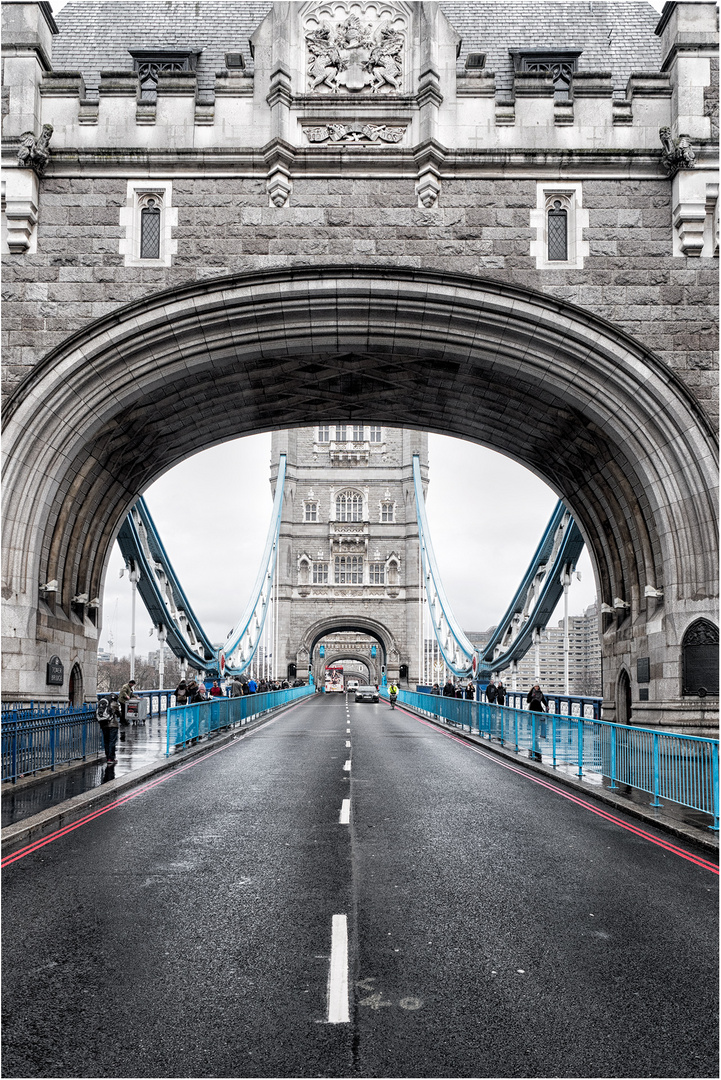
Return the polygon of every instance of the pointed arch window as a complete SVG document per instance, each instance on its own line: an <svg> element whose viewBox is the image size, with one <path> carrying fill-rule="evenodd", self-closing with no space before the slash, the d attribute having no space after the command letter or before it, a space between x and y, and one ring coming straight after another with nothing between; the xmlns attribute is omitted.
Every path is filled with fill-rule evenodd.
<svg viewBox="0 0 721 1080"><path fill-rule="evenodd" d="M158 198L149 196L141 210L140 259L160 259L161 217L161 211Z"/></svg>
<svg viewBox="0 0 721 1080"><path fill-rule="evenodd" d="M340 493L336 498L336 520L340 522L359 522L363 521L363 497L359 492L348 490Z"/></svg>
<svg viewBox="0 0 721 1080"><path fill-rule="evenodd" d="M684 696L718 696L719 690L719 628L706 619L699 619L687 629L682 642L683 692Z"/></svg>
<svg viewBox="0 0 721 1080"><path fill-rule="evenodd" d="M548 239L548 262L560 261L564 262L568 261L568 211L563 205L560 199L554 199L548 213L547 233Z"/></svg>

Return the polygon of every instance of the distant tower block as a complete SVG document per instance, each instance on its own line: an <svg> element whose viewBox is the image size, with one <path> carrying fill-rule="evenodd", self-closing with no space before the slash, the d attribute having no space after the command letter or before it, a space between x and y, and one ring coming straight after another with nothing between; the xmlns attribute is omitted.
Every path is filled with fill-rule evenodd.
<svg viewBox="0 0 721 1080"><path fill-rule="evenodd" d="M295 663L299 676L312 668L317 681L330 659L342 660L344 634L348 643L348 657L367 657L369 670L381 678L383 665L389 678L398 679L401 664L407 665L409 686L419 680L419 546L412 472L413 454L419 454L425 482L428 476L427 434L364 424L333 425L276 432L272 436L271 482L274 487L280 453L287 454L287 474L277 562L279 674Z"/></svg>

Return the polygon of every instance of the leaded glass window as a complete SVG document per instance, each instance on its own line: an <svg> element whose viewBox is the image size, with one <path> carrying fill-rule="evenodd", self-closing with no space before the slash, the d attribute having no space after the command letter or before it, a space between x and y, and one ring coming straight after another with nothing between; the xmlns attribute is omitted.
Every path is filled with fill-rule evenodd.
<svg viewBox="0 0 721 1080"><path fill-rule="evenodd" d="M556 198L548 212L548 261L568 261L568 215L567 210L563 208L561 201Z"/></svg>
<svg viewBox="0 0 721 1080"><path fill-rule="evenodd" d="M382 430L380 426L371 426L369 429L369 441L372 443L380 443L382 440Z"/></svg>
<svg viewBox="0 0 721 1080"><path fill-rule="evenodd" d="M329 564L326 562L313 562L313 584L328 584L329 574Z"/></svg>
<svg viewBox="0 0 721 1080"><path fill-rule="evenodd" d="M360 556L338 556L335 558L334 575L335 584L363 584L363 558Z"/></svg>
<svg viewBox="0 0 721 1080"><path fill-rule="evenodd" d="M160 226L161 212L156 200L150 197L141 212L141 226L140 259L160 259Z"/></svg>
<svg viewBox="0 0 721 1080"><path fill-rule="evenodd" d="M361 522L363 519L363 498L361 494L351 491L347 491L339 494L336 499L336 520L340 522Z"/></svg>
<svg viewBox="0 0 721 1080"><path fill-rule="evenodd" d="M392 503L388 502L381 503L381 522L394 522L394 507Z"/></svg>
<svg viewBox="0 0 721 1080"><path fill-rule="evenodd" d="M352 429L353 435L352 434L353 441L363 441L363 427L361 424L360 426L354 425Z"/></svg>
<svg viewBox="0 0 721 1080"><path fill-rule="evenodd" d="M345 442L347 439L347 425L340 425L336 427L336 440Z"/></svg>
<svg viewBox="0 0 721 1080"><path fill-rule="evenodd" d="M330 426L319 426L318 431L318 442L323 443L330 441Z"/></svg>
<svg viewBox="0 0 721 1080"><path fill-rule="evenodd" d="M385 567L383 563L371 563L369 566L369 578L370 584L377 585L381 585L385 584Z"/></svg>
<svg viewBox="0 0 721 1080"><path fill-rule="evenodd" d="M316 522L318 519L318 504L315 502L310 502L305 504L305 522Z"/></svg>

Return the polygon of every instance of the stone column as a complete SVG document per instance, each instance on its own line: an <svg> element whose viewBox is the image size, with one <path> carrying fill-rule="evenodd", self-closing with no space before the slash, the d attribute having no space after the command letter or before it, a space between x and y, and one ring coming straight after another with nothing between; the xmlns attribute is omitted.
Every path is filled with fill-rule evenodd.
<svg viewBox="0 0 721 1080"><path fill-rule="evenodd" d="M655 33L662 37L662 70L670 74L672 91L670 129L663 129L664 163L673 180L674 256L713 257L716 249L714 220L717 220L718 58L717 7L713 2L667 3Z"/></svg>

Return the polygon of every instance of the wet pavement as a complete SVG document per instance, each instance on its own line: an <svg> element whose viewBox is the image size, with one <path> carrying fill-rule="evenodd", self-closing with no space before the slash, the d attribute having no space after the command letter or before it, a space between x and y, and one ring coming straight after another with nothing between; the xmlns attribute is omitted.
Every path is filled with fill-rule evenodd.
<svg viewBox="0 0 721 1080"><path fill-rule="evenodd" d="M165 754L166 726L164 712L160 717L154 716L141 723L120 729L120 736L117 745L117 765L105 766L103 754L82 765L59 771L39 774L34 778L25 778L14 785L8 782L2 785L2 828L6 827L126 774L137 770Z"/></svg>
<svg viewBox="0 0 721 1080"><path fill-rule="evenodd" d="M3 1077L229 1077L308 1078L717 1077L718 881L714 868L694 847L618 813L598 815L596 802L534 773L404 711L323 696L303 701L106 808L12 857L3 874Z"/></svg>

